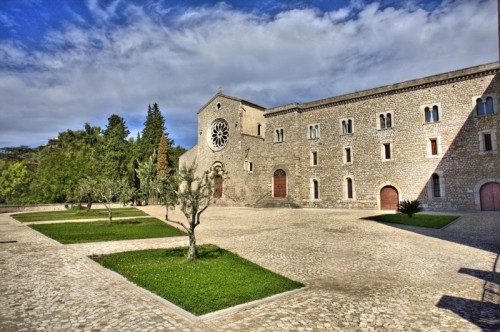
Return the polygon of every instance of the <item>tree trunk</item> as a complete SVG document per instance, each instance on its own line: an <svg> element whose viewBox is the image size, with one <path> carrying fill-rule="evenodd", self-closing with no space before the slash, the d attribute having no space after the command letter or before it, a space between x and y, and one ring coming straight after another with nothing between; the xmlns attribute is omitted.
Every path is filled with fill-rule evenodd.
<svg viewBox="0 0 500 332"><path fill-rule="evenodd" d="M111 206L110 203L108 207L107 205L108 213L108 225L111 225L112 219L112 213Z"/></svg>
<svg viewBox="0 0 500 332"><path fill-rule="evenodd" d="M189 243L188 260L190 261L195 259L197 254L196 241L194 230L194 227L189 233Z"/></svg>
<svg viewBox="0 0 500 332"><path fill-rule="evenodd" d="M167 222L168 218L168 213L169 207L167 203L165 206L166 208L166 212L165 219Z"/></svg>
<svg viewBox="0 0 500 332"><path fill-rule="evenodd" d="M89 195L87 202L86 210L88 213L91 209L92 205L92 199Z"/></svg>

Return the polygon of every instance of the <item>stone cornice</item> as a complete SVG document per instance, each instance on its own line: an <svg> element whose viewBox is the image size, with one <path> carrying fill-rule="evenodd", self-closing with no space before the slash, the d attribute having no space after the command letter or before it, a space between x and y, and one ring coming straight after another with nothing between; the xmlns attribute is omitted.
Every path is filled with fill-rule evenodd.
<svg viewBox="0 0 500 332"><path fill-rule="evenodd" d="M323 108L347 104L381 97L443 85L496 74L500 69L500 62L487 64L468 68L418 79L394 84L357 92L310 102L301 104L297 103L289 104L269 109L267 109L264 115L265 118L294 112L300 112L310 111Z"/></svg>

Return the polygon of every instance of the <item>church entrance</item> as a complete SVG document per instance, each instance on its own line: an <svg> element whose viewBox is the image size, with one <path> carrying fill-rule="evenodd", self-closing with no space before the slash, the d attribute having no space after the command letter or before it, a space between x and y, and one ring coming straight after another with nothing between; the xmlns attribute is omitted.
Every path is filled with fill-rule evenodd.
<svg viewBox="0 0 500 332"><path fill-rule="evenodd" d="M284 170L280 169L279 169L274 172L274 197L286 197L286 174Z"/></svg>
<svg viewBox="0 0 500 332"><path fill-rule="evenodd" d="M215 175L214 180L214 192L213 197L216 198L220 198L222 197L222 193L223 179L221 175Z"/></svg>
<svg viewBox="0 0 500 332"><path fill-rule="evenodd" d="M385 210L397 210L398 208L399 202L398 193L397 189L391 186L386 186L381 189L380 196L380 209Z"/></svg>
<svg viewBox="0 0 500 332"><path fill-rule="evenodd" d="M483 185L480 190L480 194L481 210L484 211L500 211L500 183L490 182Z"/></svg>

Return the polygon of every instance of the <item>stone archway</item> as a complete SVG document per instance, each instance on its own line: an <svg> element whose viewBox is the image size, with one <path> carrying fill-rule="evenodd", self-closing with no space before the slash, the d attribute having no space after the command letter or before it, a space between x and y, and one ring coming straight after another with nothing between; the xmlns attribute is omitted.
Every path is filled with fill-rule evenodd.
<svg viewBox="0 0 500 332"><path fill-rule="evenodd" d="M395 187L391 186L386 186L381 189L380 194L380 209L385 210L397 210L399 205L399 195L398 191Z"/></svg>
<svg viewBox="0 0 500 332"><path fill-rule="evenodd" d="M283 169L279 169L274 172L273 180L274 186L273 188L274 196L275 197L286 197L286 173Z"/></svg>
<svg viewBox="0 0 500 332"><path fill-rule="evenodd" d="M480 191L479 189L481 210L484 211L500 211L500 183L494 182L488 182L481 186Z"/></svg>

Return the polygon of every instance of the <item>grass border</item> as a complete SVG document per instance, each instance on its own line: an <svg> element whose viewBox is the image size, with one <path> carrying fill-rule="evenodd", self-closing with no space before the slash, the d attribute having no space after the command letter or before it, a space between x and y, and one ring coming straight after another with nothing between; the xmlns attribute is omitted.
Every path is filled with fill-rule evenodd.
<svg viewBox="0 0 500 332"><path fill-rule="evenodd" d="M410 218L404 214L399 213L397 214L382 214L360 218L360 219L364 220L368 220L385 223L403 225L433 229L442 229L448 226L462 216L458 215L436 214L416 214L411 218Z"/></svg>

